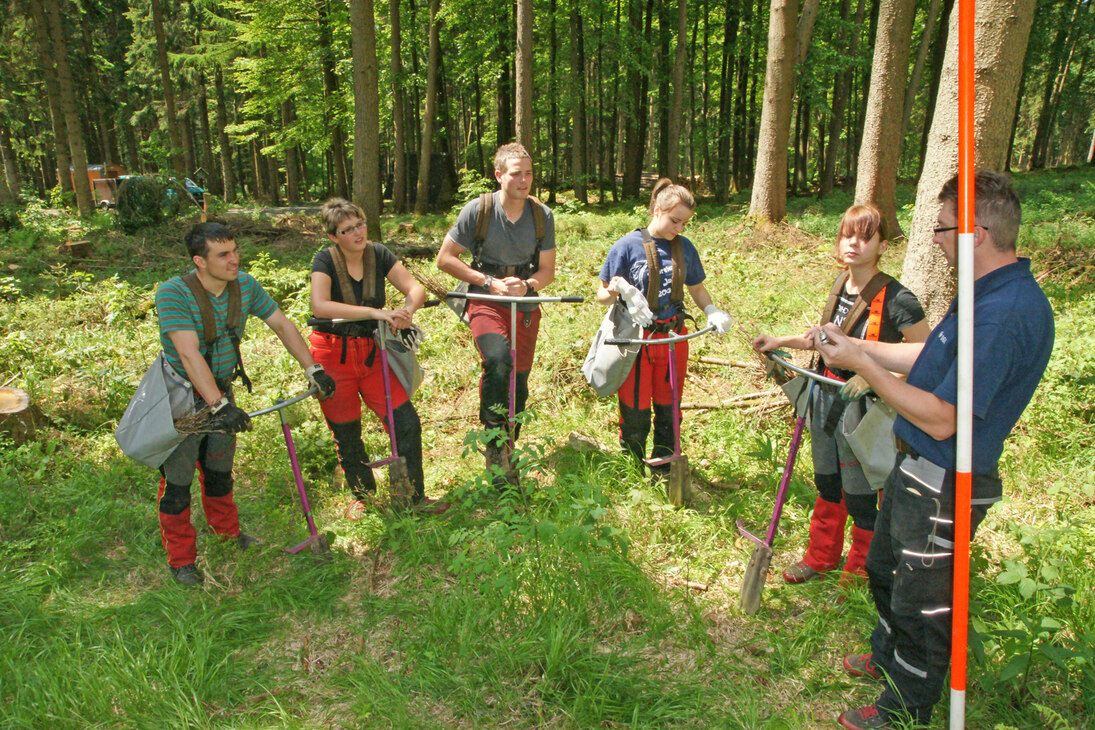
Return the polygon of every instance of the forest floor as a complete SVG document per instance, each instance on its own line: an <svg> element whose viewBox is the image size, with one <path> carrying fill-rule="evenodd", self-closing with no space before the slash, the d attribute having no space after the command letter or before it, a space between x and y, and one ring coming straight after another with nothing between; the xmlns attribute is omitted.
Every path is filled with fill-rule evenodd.
<svg viewBox="0 0 1095 730"><path fill-rule="evenodd" d="M20 445L0 435L0 726L14 728L698 727L768 729L835 728L838 712L872 702L879 688L847 677L839 668L843 654L864 650L876 615L865 588L840 589L835 579L788 587L778 574L802 554L814 492L806 442L797 466L760 611L749 617L738 608L741 579L753 547L736 528L738 519L755 531L767 524L793 424L790 406L768 381L742 333L693 340L684 401L710 407L685 410L682 438L693 469L694 500L679 510L616 450L577 448L575 430L602 444L615 444L616 401L596 398L578 370L604 310L591 302L604 253L619 236L646 222L645 207L584 207L562 199L557 207L558 277L547 293L585 295L586 305L546 305L521 446L525 493L502 498L486 484L475 452L478 363L467 330L443 307L416 316L429 335L420 355L428 376L415 400L422 417L427 493L454 503L443 517L400 515L384 510L352 523L343 517L349 496L333 484L334 445L314 401L292 407L290 420L316 522L333 546L326 560L282 551L307 536L278 422L267 416L240 438L235 471L242 525L265 544L245 553L215 539L197 516L202 589L182 590L169 578L156 524L156 474L122 456L111 435L136 385L160 348L152 298L157 283L188 268L181 237L192 221L177 221L127 237L104 214L83 223L36 207L23 212L23 227L0 233L0 383L26 390L47 417L35 438ZM967 728L1095 728L1095 569L1089 556L1095 525L1095 169L1018 175L1025 216L1020 244L1056 310L1057 343L1046 377L1006 447L1002 462L1006 500L992 509L974 542ZM816 319L836 270L830 250L848 194L825 199L793 198L787 224L763 228L745 218L746 201L701 205L686 232L701 251L712 295L749 332L799 332ZM245 264L301 328L308 315L308 270L323 237L314 216L231 213ZM256 391L239 399L250 411L305 389L299 368L262 324L251 320L242 352ZM384 217L385 241L412 266L427 271L452 215ZM369 453L385 454L388 442L376 420L366 418ZM87 258L71 259L58 245L75 239L92 241ZM888 249L882 266L896 275L905 250L901 243ZM931 727L946 727L946 697ZM904 185L898 200L912 201L915 190Z"/></svg>

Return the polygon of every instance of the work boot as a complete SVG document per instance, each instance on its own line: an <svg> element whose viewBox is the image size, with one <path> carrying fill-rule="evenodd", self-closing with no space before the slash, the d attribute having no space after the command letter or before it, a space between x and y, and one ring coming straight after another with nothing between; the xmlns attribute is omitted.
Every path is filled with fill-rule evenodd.
<svg viewBox="0 0 1095 730"><path fill-rule="evenodd" d="M261 545L261 542L256 538L241 532L236 536L235 540L238 547L241 551L246 550L251 547Z"/></svg>
<svg viewBox="0 0 1095 730"><path fill-rule="evenodd" d="M486 469L491 478L492 484L496 489L503 490L518 483L518 476L516 470L512 467L510 457L510 448L508 442L503 442L503 444L491 443L486 444L485 459Z"/></svg>
<svg viewBox="0 0 1095 730"><path fill-rule="evenodd" d="M843 666L847 674L853 677L865 677L875 680L879 680L883 679L883 673L871 660L872 656L870 652L862 654L850 654L845 656L843 660Z"/></svg>
<svg viewBox="0 0 1095 730"><path fill-rule="evenodd" d="M348 505L346 511L346 516L349 521L357 521L363 518L367 512L376 508L376 496L375 492L362 492L357 499L352 500Z"/></svg>
<svg viewBox="0 0 1095 730"><path fill-rule="evenodd" d="M839 724L848 730L894 730L893 726L887 723L874 703L865 707L854 710L849 710L841 714L838 719Z"/></svg>
<svg viewBox="0 0 1095 730"><path fill-rule="evenodd" d="M178 567L169 567L169 571L177 583L185 587L194 587L202 584L204 580L203 574L197 569L195 564L192 563Z"/></svg>
<svg viewBox="0 0 1095 730"><path fill-rule="evenodd" d="M435 515L442 514L450 508L450 503L427 497L424 497L415 504L414 510L418 513L430 515Z"/></svg>
<svg viewBox="0 0 1095 730"><path fill-rule="evenodd" d="M814 569L807 564L805 560L801 560L782 571L783 580L787 583L796 585L823 577L823 573Z"/></svg>
<svg viewBox="0 0 1095 730"><path fill-rule="evenodd" d="M798 584L821 577L821 575L837 567L842 552L847 511L843 502L829 502L818 495L811 517L808 548L802 560L784 571L783 578L788 584Z"/></svg>

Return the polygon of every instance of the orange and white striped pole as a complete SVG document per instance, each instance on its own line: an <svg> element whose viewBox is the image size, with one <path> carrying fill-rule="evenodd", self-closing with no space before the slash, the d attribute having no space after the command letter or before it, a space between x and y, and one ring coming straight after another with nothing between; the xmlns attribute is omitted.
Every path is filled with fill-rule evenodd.
<svg viewBox="0 0 1095 730"><path fill-rule="evenodd" d="M967 669L970 523L972 482L972 442L974 275L975 171L974 115L975 97L974 67L975 0L959 0L958 135L959 152L958 167L959 182L958 209L958 376L956 442L955 531L953 591L950 730L962 730L965 726L965 704Z"/></svg>

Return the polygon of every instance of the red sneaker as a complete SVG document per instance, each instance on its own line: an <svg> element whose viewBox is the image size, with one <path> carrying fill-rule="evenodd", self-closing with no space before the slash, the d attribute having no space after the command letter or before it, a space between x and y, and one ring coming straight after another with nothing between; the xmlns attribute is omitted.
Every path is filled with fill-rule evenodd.
<svg viewBox="0 0 1095 730"><path fill-rule="evenodd" d="M853 677L865 677L876 680L883 679L882 671L871 662L871 653L863 654L850 654L845 656L843 660L843 667L848 674Z"/></svg>
<svg viewBox="0 0 1095 730"><path fill-rule="evenodd" d="M372 500L353 499L348 505L346 511L346 518L351 521L357 521L363 519L367 513L373 506Z"/></svg>
<svg viewBox="0 0 1095 730"><path fill-rule="evenodd" d="M859 709L846 711L839 716L838 721L840 725L848 730L894 730L882 716L875 703Z"/></svg>
<svg viewBox="0 0 1095 730"><path fill-rule="evenodd" d="M442 514L450 508L450 503L444 501L440 501L427 497L422 497L424 498L415 505L415 511L424 514L433 515Z"/></svg>

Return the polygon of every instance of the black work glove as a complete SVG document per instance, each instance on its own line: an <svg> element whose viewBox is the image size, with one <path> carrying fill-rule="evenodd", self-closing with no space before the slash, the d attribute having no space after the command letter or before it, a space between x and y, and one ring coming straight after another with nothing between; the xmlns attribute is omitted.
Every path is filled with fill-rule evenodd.
<svg viewBox="0 0 1095 730"><path fill-rule="evenodd" d="M218 403L213 406L209 427L210 431L234 434L251 430L252 426L251 419L247 412L228 401L227 397L223 397Z"/></svg>
<svg viewBox="0 0 1095 730"><path fill-rule="evenodd" d="M334 395L336 388L335 380L326 372L321 364L317 363L304 370L305 374L310 384L318 390L316 395L319 400L324 400Z"/></svg>

